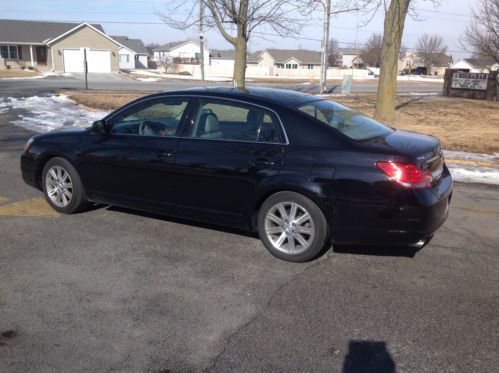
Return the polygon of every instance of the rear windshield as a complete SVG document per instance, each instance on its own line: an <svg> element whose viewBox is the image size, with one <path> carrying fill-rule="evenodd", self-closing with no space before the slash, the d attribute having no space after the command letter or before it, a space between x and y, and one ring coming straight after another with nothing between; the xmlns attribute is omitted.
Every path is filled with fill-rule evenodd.
<svg viewBox="0 0 499 373"><path fill-rule="evenodd" d="M322 99L305 103L305 104L298 106L298 109L308 115L332 127L353 140L364 140L376 137L389 135L393 130L370 118L334 102Z"/></svg>

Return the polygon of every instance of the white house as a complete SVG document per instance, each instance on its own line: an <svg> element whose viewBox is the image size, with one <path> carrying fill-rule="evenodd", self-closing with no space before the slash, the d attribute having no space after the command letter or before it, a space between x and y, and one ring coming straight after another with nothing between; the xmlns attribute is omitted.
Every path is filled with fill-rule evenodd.
<svg viewBox="0 0 499 373"><path fill-rule="evenodd" d="M200 46L198 43L191 41L180 41L176 42L170 42L153 50L155 60L158 61L166 59L176 64L199 64L200 60ZM206 48L204 48L204 65L210 65L210 51Z"/></svg>
<svg viewBox="0 0 499 373"><path fill-rule="evenodd" d="M148 65L147 61L148 57L148 53L141 39L131 39L126 36L112 36L112 38L118 42L121 46L119 50L119 67L127 69L140 68L147 68Z"/></svg>
<svg viewBox="0 0 499 373"><path fill-rule="evenodd" d="M352 68L352 67L359 68L364 68L364 63L360 57L360 48L340 48L339 53L339 57L335 64L341 67Z"/></svg>
<svg viewBox="0 0 499 373"><path fill-rule="evenodd" d="M496 61L491 58L484 57L480 58L475 58L463 59L454 64L449 67L455 69L466 69L473 73L478 73L487 72L493 70L498 70L499 64L494 62Z"/></svg>
<svg viewBox="0 0 499 373"><path fill-rule="evenodd" d="M235 51L233 50L211 50L210 55L210 64L213 66L217 66L224 67L229 69L233 69L234 68L235 58Z"/></svg>

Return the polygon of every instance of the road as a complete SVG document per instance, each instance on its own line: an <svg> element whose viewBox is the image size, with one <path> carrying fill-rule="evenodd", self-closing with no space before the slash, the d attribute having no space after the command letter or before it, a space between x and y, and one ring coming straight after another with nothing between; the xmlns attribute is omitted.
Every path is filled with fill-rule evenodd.
<svg viewBox="0 0 499 373"><path fill-rule="evenodd" d="M10 124L14 117L10 112L0 115L0 372L64 372L103 371L138 372L303 372L492 372L499 366L499 271L499 195L497 187L468 184L456 184L449 219L430 244L418 252L402 248L336 247L318 260L304 264L285 263L270 256L254 236L235 231L103 206L81 214L62 216L49 209L38 191L25 185L20 177L19 155L30 132Z"/></svg>
<svg viewBox="0 0 499 373"><path fill-rule="evenodd" d="M211 86L229 85L225 82L205 82L203 85L200 81L177 80L172 80L153 82L144 82L128 79L115 74L97 74L89 79L89 89L124 90L165 91L176 90L191 87L197 87L202 85ZM56 76L50 76L40 79L4 79L0 80L0 93L7 94L13 92L31 91L30 92L64 89L84 89L84 81L80 79L69 78ZM420 92L441 93L442 89L442 83L416 83L408 85L407 82L400 82L397 88L399 93L410 92ZM283 88L306 92L313 92L318 91L318 84L302 84L252 83L248 83L248 86L271 86L275 88ZM376 92L378 85L374 82L353 81L352 92ZM330 86L331 93L341 93L341 86L335 85Z"/></svg>

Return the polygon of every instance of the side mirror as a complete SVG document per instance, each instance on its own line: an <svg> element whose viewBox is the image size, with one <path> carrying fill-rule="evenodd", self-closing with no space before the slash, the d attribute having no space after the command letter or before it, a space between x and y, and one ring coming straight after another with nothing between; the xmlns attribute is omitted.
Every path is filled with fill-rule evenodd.
<svg viewBox="0 0 499 373"><path fill-rule="evenodd" d="M108 133L108 129L105 121L103 120L98 120L92 123L91 131L92 133L104 135Z"/></svg>

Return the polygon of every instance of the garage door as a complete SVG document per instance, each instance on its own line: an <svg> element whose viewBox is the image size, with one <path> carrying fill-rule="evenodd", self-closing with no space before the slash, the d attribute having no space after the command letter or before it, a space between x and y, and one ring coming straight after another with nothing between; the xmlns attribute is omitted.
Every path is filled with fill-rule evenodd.
<svg viewBox="0 0 499 373"><path fill-rule="evenodd" d="M110 73L111 71L111 64L110 51L106 50L95 50L89 49L91 50L87 50L87 58L88 70L89 72Z"/></svg>
<svg viewBox="0 0 499 373"><path fill-rule="evenodd" d="M79 49L63 49L63 54L64 72L84 72L83 63L83 51Z"/></svg>
<svg viewBox="0 0 499 373"><path fill-rule="evenodd" d="M111 72L111 65L110 50L97 50L87 49L87 58L88 72L95 73L107 73ZM63 49L64 71L67 72L84 72L83 63L84 56L82 49Z"/></svg>

